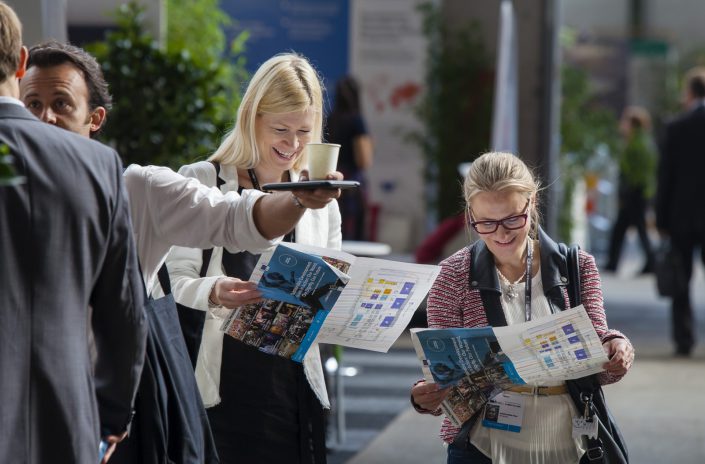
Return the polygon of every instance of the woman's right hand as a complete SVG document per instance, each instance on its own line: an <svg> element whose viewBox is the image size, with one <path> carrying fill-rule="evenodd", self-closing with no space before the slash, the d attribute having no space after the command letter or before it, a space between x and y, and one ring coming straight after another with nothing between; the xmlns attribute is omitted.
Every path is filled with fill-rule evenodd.
<svg viewBox="0 0 705 464"><path fill-rule="evenodd" d="M435 383L429 383L425 381L421 381L412 387L411 394L414 403L423 409L431 412L436 410L449 393L449 388L441 388Z"/></svg>
<svg viewBox="0 0 705 464"><path fill-rule="evenodd" d="M262 299L261 292L257 290L257 286L254 282L244 281L236 278L226 277L222 277L217 280L211 291L209 298L212 302L230 309L236 308L243 305L260 302Z"/></svg>

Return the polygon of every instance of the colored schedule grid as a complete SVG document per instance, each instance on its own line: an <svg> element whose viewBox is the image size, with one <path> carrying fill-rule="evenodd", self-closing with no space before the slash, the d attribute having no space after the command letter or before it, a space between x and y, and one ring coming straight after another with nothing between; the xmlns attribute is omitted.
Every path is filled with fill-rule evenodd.
<svg viewBox="0 0 705 464"><path fill-rule="evenodd" d="M352 341L356 339L374 340L382 335L384 330L395 326L403 309L411 297L417 284L412 275L398 276L382 271L370 271L362 287L352 313L345 324L345 328L337 335Z"/></svg>
<svg viewBox="0 0 705 464"><path fill-rule="evenodd" d="M575 365L576 362L584 361L590 358L589 351L586 344L572 322L567 322L559 327L549 328L539 326L534 329L527 332L524 336L524 345L534 351L544 368L549 371L554 371L560 367L565 369Z"/></svg>

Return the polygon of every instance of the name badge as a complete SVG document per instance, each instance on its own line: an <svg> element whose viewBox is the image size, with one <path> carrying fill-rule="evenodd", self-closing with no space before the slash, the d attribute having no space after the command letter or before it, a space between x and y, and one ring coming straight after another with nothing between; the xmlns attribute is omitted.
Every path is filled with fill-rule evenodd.
<svg viewBox="0 0 705 464"><path fill-rule="evenodd" d="M597 438L598 434L598 418L594 416L589 419L582 417L576 417L572 419L572 438L578 438L582 436L586 436L589 438Z"/></svg>
<svg viewBox="0 0 705 464"><path fill-rule="evenodd" d="M491 399L485 406L482 423L483 426L513 432L520 432L523 419L524 400L524 396L515 392L502 392Z"/></svg>

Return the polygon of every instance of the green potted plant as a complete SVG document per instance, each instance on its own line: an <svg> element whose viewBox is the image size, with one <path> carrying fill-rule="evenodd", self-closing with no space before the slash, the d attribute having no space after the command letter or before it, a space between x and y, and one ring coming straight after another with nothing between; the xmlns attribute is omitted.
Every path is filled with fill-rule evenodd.
<svg viewBox="0 0 705 464"><path fill-rule="evenodd" d="M565 65L562 70L561 93L561 109L560 122L561 144L559 158L562 186L558 216L558 238L563 241L571 243L575 220L572 214L572 207L575 190L578 181L585 178L591 161L600 150L606 150L611 156L616 146L618 137L616 117L611 111L597 104L594 100L586 72L576 67Z"/></svg>
<svg viewBox="0 0 705 464"><path fill-rule="evenodd" d="M436 212L436 219L440 220L458 214L462 208L461 182L457 167L461 163L471 161L485 151L490 144L492 93L494 78L490 61L480 34L480 26L475 22L471 22L462 27L451 29L445 24L439 7L431 3L425 3L418 6L423 19L423 30L427 40L426 77L426 90L415 111L423 129L409 135L409 140L420 147L426 159L425 177L434 192L428 203L429 210Z"/></svg>
<svg viewBox="0 0 705 464"><path fill-rule="evenodd" d="M169 21L167 45L164 49L144 30L144 9L134 1L122 5L117 12L117 29L108 34L105 41L93 44L90 48L101 64L115 102L101 138L116 148L126 163L158 164L176 167L208 154L214 149L226 128L231 124L240 101L240 82L247 78L241 53L248 34L241 34L225 51L225 39L222 29L230 20L217 6L217 0L168 0Z"/></svg>

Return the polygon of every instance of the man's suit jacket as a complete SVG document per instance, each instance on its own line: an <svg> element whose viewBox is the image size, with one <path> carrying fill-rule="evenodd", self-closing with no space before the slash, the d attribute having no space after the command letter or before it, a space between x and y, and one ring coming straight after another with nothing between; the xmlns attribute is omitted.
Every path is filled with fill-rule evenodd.
<svg viewBox="0 0 705 464"><path fill-rule="evenodd" d="M700 105L667 124L661 147L656 210L658 227L675 236L694 233L705 234L705 204L702 200L705 177L705 106Z"/></svg>
<svg viewBox="0 0 705 464"><path fill-rule="evenodd" d="M97 463L100 436L124 431L131 417L132 403L144 360L145 340L144 291L139 272L120 160L112 149L83 137L41 122L20 106L0 102L0 142L9 146L17 173L26 177L26 183L13 187L0 187L0 463ZM91 360L88 338L92 329L97 355L94 365Z"/></svg>

